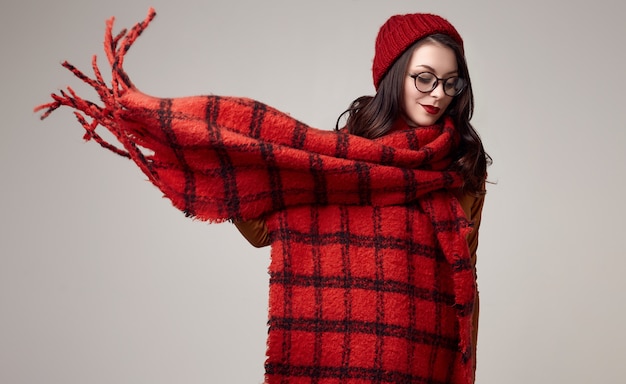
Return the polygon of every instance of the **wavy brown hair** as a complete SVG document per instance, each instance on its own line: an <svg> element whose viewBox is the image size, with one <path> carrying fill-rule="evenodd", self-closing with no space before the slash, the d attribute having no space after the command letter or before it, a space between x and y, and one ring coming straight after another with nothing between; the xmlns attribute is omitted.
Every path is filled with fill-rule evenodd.
<svg viewBox="0 0 626 384"><path fill-rule="evenodd" d="M466 81L467 85L463 92L454 98L446 110L446 115L451 116L456 128L460 135L460 143L453 155L454 161L451 168L461 173L465 180L464 191L477 194L484 194L484 184L486 180L487 166L492 163L492 159L485 151L480 137L469 121L473 115L474 101L470 77L466 60L461 46L446 34L433 34L417 41L402 54L393 64L381 80L377 93L373 96L362 96L354 100L347 109L339 117L335 128L339 130L339 123L343 116L347 114L345 129L352 134L373 139L384 135L390 131L394 123L402 112L403 92L407 68L412 55L415 49L424 42L431 42L451 48L455 53L459 76Z"/></svg>

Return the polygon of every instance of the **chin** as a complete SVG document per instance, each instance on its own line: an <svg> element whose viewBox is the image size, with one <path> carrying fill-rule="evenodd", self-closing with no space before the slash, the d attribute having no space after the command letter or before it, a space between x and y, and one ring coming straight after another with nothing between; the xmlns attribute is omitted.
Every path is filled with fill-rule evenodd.
<svg viewBox="0 0 626 384"><path fill-rule="evenodd" d="M410 119L410 121L411 125L418 126L430 126L436 124L440 117L436 117L424 116L425 117L421 117L414 119Z"/></svg>
<svg viewBox="0 0 626 384"><path fill-rule="evenodd" d="M422 127L435 125L439 122L443 115L441 112L437 115L433 115L425 113L421 113L417 111L411 111L416 113L409 114L403 113L404 120L406 121L409 126L416 127Z"/></svg>

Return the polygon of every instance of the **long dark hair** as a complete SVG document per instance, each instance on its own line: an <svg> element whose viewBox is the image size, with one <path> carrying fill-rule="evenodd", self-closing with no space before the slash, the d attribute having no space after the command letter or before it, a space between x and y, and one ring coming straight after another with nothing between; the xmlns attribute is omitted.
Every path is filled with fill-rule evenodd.
<svg viewBox="0 0 626 384"><path fill-rule="evenodd" d="M414 51L420 44L429 41L451 48L454 52L457 62L459 76L467 81L467 86L460 95L454 97L447 109L446 114L451 117L461 138L460 144L453 155L454 161L451 168L460 172L465 180L464 191L477 194L483 194L487 171L486 167L492 163L492 159L485 151L480 137L469 121L473 115L474 101L470 77L466 60L461 46L446 34L433 34L417 41L398 58L381 80L377 93L373 96L362 96L354 100L350 105L338 118L335 129L339 129L340 120L347 114L345 129L352 134L373 139L384 135L389 132L401 113L401 109L406 72L409 62Z"/></svg>

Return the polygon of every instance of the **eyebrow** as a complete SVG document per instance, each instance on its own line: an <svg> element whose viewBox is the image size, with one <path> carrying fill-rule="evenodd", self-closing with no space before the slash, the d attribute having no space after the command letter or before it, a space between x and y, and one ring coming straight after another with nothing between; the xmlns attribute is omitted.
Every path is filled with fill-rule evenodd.
<svg viewBox="0 0 626 384"><path fill-rule="evenodd" d="M420 64L415 66L416 67L422 67L431 71L435 73L437 72L434 68L428 65L422 64ZM456 73L457 75L459 72L457 68L456 70L450 71L446 73L443 74L444 76Z"/></svg>

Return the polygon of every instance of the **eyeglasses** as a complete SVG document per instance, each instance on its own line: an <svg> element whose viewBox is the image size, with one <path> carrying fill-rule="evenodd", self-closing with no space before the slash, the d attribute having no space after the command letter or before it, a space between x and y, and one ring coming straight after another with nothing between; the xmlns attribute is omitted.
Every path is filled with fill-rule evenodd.
<svg viewBox="0 0 626 384"><path fill-rule="evenodd" d="M457 76L450 77L445 79L439 78L430 72L422 72L415 75L410 75L409 77L413 78L416 89L423 93L428 93L436 89L440 81L443 83L443 89L445 94L451 97L457 96L465 89L467 82L463 79Z"/></svg>

